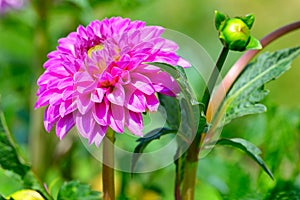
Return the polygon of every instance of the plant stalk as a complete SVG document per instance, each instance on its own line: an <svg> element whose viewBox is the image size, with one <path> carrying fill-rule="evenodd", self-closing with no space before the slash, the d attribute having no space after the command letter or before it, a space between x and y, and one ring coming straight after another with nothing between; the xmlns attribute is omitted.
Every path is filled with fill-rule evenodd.
<svg viewBox="0 0 300 200"><path fill-rule="evenodd" d="M115 139L113 130L110 128L108 128L106 135L103 141L103 159L102 172L103 192L103 199L106 200L114 200L115 198L115 193L114 174L114 143Z"/></svg>
<svg viewBox="0 0 300 200"><path fill-rule="evenodd" d="M211 96L210 94L215 86L217 80L219 76L224 63L227 56L229 52L229 49L225 47L223 47L216 63L214 67L211 75L208 81L206 89L201 102L205 105L205 112L206 110Z"/></svg>
<svg viewBox="0 0 300 200"><path fill-rule="evenodd" d="M185 163L184 168L184 173L182 193L182 199L185 200L193 200L194 198L195 189L197 173L198 163L198 158L200 150L200 148L203 142L205 137L205 133L203 133L203 130L199 130L196 135L192 143L188 149ZM210 93L213 89L214 88L219 75L224 63L229 51L229 49L225 47L224 46L213 69L212 73L210 77L204 94L202 99L202 103L206 106L204 112L207 109L210 97Z"/></svg>

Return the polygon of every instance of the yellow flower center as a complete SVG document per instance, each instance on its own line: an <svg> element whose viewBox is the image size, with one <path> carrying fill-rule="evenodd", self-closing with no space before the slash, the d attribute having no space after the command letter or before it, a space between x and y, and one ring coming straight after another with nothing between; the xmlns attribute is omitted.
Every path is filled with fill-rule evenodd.
<svg viewBox="0 0 300 200"><path fill-rule="evenodd" d="M93 52L102 50L102 49L105 47L101 44L94 46L89 49L88 52L88 57L91 58L92 56L92 54Z"/></svg>

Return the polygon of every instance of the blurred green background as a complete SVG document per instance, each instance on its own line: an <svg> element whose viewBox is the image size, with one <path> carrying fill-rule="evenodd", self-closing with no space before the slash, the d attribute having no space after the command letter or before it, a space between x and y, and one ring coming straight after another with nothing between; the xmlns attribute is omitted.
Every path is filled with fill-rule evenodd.
<svg viewBox="0 0 300 200"><path fill-rule="evenodd" d="M12 11L0 17L0 85L1 103L10 129L21 148L24 155L32 164L37 173L53 193L57 192L57 188L66 180L77 179L90 184L97 190L101 190L101 163L94 159L85 149L80 142L71 136L58 143L55 133L48 134L44 133L42 123L42 110L34 111L33 106L36 99L35 95L37 78L43 71L42 64L45 60L48 52L55 49L58 39L66 36L69 32L74 31L79 24L87 25L91 20L114 16L121 16L146 21L148 25L158 25L184 33L194 39L203 46L210 56L215 60L222 46L217 37L217 33L214 26L214 10L218 10L231 16L244 15L251 12L257 17L251 32L255 37L260 38L280 26L299 20L300 0L263 0L145 0L63 0L49 1L36 0L27 3L23 9L18 11ZM241 137L249 140L261 148L263 153L263 157L275 176L275 181L270 180L255 163L238 151L223 147L216 148L208 155L204 159L200 160L196 195L197 199L205 199L209 200L220 199L275 199L279 196L278 191L284 190L291 200L293 195L300 191L300 115L300 84L298 83L300 75L300 57L293 62L293 68L277 80L268 84L267 88L271 91L264 103L269 107L267 113L243 118L235 121L223 129L222 137ZM173 199L174 165L155 172L144 174L139 174L132 177L128 174L117 172L117 184L119 199ZM270 51L288 47L299 46L300 31L295 31L268 46L265 51ZM0 193L7 195L19 189L18 178L11 178L9 172L0 170ZM242 53L230 53L229 58L225 64L224 74Z"/></svg>

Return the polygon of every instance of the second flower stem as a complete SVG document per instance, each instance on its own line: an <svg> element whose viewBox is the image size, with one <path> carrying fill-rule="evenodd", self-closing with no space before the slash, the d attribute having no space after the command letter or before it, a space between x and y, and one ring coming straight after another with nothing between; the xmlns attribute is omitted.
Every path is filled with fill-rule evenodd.
<svg viewBox="0 0 300 200"><path fill-rule="evenodd" d="M113 130L110 128L108 128L106 135L103 141L103 160L102 173L103 193L103 199L106 200L114 200L115 198L115 193L114 174L114 143L115 139Z"/></svg>
<svg viewBox="0 0 300 200"><path fill-rule="evenodd" d="M211 75L208 81L206 89L202 99L202 102L205 106L205 110L206 112L207 108L211 95L210 94L213 90L217 81L226 58L229 52L229 49L225 47L223 47L221 52L216 63L214 67Z"/></svg>
<svg viewBox="0 0 300 200"><path fill-rule="evenodd" d="M182 192L181 198L184 200L192 200L194 199L194 195L196 182L198 163L199 160L198 155L199 157L200 148L204 140L205 136L203 132L203 130L199 130L196 135L192 143L188 149L186 158L185 162L184 171L183 183ZM211 96L210 94L215 86L216 83L219 75L224 63L229 51L229 49L225 47L224 46L215 65L213 69L212 73L210 77L204 94L202 100L202 102L205 106L205 113ZM200 123L199 126L203 126Z"/></svg>

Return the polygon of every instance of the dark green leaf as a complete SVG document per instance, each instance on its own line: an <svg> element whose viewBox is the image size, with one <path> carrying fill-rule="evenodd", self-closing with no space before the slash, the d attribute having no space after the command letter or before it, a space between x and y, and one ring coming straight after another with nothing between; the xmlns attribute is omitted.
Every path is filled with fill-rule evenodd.
<svg viewBox="0 0 300 200"><path fill-rule="evenodd" d="M239 138L230 138L232 139L224 138L220 138L216 143L216 144L221 145L227 145L235 147L241 150L246 153L255 161L259 164L262 168L270 177L270 178L274 179L272 173L265 164L263 160L260 156L261 152L255 145L246 140Z"/></svg>
<svg viewBox="0 0 300 200"><path fill-rule="evenodd" d="M138 139L137 142L139 142L139 143L134 150L134 153L136 154L133 154L132 161L131 171L133 171L141 154L150 142L154 140L159 139L161 136L172 133L176 133L177 131L178 130L173 130L166 128L158 128L160 129L155 129L146 134L144 137Z"/></svg>
<svg viewBox="0 0 300 200"><path fill-rule="evenodd" d="M231 89L228 94L223 104L226 109L226 117L224 123L225 124L229 123L232 119L240 117L245 115L252 114L260 113L266 111L266 107L259 103L268 93L268 91L264 89L264 84L279 77L282 74L289 69L292 61L294 59L300 54L300 48L298 47L296 48L292 48L281 50L271 53L265 53L259 56L256 61L249 64L244 71L236 81Z"/></svg>
<svg viewBox="0 0 300 200"><path fill-rule="evenodd" d="M101 199L100 192L94 191L92 191L89 185L81 183L78 181L71 181L63 184L58 193L58 195L57 200L99 200Z"/></svg>
<svg viewBox="0 0 300 200"><path fill-rule="evenodd" d="M167 117L166 122L166 126L170 128L171 129L177 130L179 129L180 121L180 107L179 102L176 98L160 94L158 94L160 105L165 109Z"/></svg>
<svg viewBox="0 0 300 200"><path fill-rule="evenodd" d="M25 164L24 163L24 162L20 157L17 151L16 146L14 143L11 135L7 128L6 122L0 105L0 165L3 169L12 171L22 177L26 176L25 175L29 170L29 166Z"/></svg>

